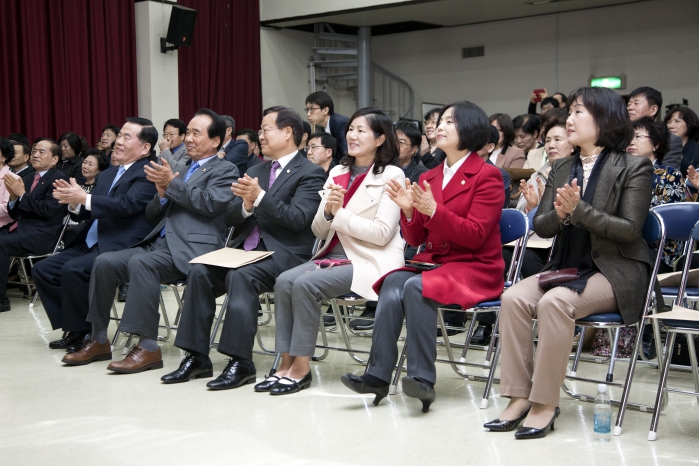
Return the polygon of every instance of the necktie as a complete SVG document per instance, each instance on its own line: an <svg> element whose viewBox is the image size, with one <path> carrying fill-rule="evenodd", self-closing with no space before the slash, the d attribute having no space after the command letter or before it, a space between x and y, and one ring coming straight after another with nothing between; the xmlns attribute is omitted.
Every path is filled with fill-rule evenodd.
<svg viewBox="0 0 699 466"><path fill-rule="evenodd" d="M260 239L260 231L257 225L256 225L247 237L244 243L243 248L244 250L249 251L254 249L258 246ZM277 176L275 171L280 168L280 164L278 161L274 161L271 167L268 190L272 186L275 181Z"/></svg>
<svg viewBox="0 0 699 466"><path fill-rule="evenodd" d="M190 167L185 175L184 180L184 182L187 182L188 180L199 167L200 165L197 160L190 165ZM166 233L166 227L165 228L164 226L160 232L160 237L164 237Z"/></svg>
<svg viewBox="0 0 699 466"><path fill-rule="evenodd" d="M97 229L98 221L99 220L95 219L92 224L86 236L86 244L88 248L92 248L98 241L98 233ZM110 194L113 188L125 171L124 166L120 166L116 175L112 183L108 192L108 196Z"/></svg>
<svg viewBox="0 0 699 466"><path fill-rule="evenodd" d="M33 182L30 188L30 193L32 192L38 183L41 177L41 176L37 171L34 176ZM17 227L18 225L18 221L11 226L9 230L10 232L14 231Z"/></svg>

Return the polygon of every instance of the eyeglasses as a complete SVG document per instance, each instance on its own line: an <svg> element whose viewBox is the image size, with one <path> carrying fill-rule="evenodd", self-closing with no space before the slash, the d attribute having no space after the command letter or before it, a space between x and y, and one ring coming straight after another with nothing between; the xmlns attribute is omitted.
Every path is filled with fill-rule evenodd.
<svg viewBox="0 0 699 466"><path fill-rule="evenodd" d="M315 263L315 267L317 269L315 270L332 268L334 264L331 260L320 260Z"/></svg>
<svg viewBox="0 0 699 466"><path fill-rule="evenodd" d="M178 134L180 133L163 133L164 138L165 137L169 137L172 138L180 135Z"/></svg>
<svg viewBox="0 0 699 466"><path fill-rule="evenodd" d="M406 141L399 141L398 144L399 146L406 147L410 147L411 145L411 143Z"/></svg>
<svg viewBox="0 0 699 466"><path fill-rule="evenodd" d="M638 141L642 141L644 139L650 139L650 136L646 135L638 134L636 135L635 135L633 139Z"/></svg>
<svg viewBox="0 0 699 466"><path fill-rule="evenodd" d="M314 111L319 110L320 110L320 107L305 107L303 111L307 114L313 113Z"/></svg>
<svg viewBox="0 0 699 466"><path fill-rule="evenodd" d="M261 137L266 135L266 133L275 129L277 128L266 128L258 131L258 137Z"/></svg>
<svg viewBox="0 0 699 466"><path fill-rule="evenodd" d="M308 146L307 149L310 152L312 152L319 149L324 149L324 146L320 145L316 145L314 144Z"/></svg>

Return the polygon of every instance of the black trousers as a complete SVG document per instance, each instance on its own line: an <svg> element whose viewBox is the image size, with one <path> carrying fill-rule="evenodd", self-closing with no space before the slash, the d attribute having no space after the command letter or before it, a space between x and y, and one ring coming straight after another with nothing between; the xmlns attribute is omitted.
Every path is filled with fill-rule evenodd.
<svg viewBox="0 0 699 466"><path fill-rule="evenodd" d="M34 267L32 275L44 308L54 330L62 328L64 331L73 332L89 331L92 327L86 320L89 308L89 286L91 273L95 260L100 253L98 244L89 249L83 242L58 254L40 261Z"/></svg>
<svg viewBox="0 0 699 466"><path fill-rule="evenodd" d="M30 251L21 246L19 235L16 230L0 236L0 299L4 300L6 298L7 290L7 285L9 278L9 271L11 259L11 256L19 256L30 252Z"/></svg>

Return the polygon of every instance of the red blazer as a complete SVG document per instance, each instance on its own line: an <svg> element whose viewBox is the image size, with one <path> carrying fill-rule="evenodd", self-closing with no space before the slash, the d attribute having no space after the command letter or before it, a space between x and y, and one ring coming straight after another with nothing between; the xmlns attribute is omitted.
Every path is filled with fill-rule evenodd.
<svg viewBox="0 0 699 466"><path fill-rule="evenodd" d="M494 166L486 164L472 151L443 191L443 164L420 176L421 187L427 179L438 207L431 218L415 210L413 218L409 223L401 212L401 225L403 236L410 245L417 246L426 243L426 249L414 257L414 260L442 264L440 268L423 272L423 296L443 304L457 304L467 309L480 302L499 298L502 293L504 284L504 265L499 224L504 197L500 170ZM374 284L374 290L378 293L387 274ZM397 270L415 270L405 267Z"/></svg>

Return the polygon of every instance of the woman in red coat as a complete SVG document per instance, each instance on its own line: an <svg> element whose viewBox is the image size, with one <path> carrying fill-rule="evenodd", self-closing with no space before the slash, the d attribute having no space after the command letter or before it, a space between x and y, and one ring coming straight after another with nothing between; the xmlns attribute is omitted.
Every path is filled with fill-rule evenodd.
<svg viewBox="0 0 699 466"><path fill-rule="evenodd" d="M374 405L387 395L392 372L398 359L397 341L405 318L407 326L408 376L402 380L403 391L406 395L420 399L425 413L434 399L437 314L438 305L455 304L467 308L479 302L498 298L502 292L504 265L502 257L499 224L504 197L500 169L484 163L476 153L487 142L490 126L487 116L478 106L466 101L448 105L441 110L437 130L437 146L447 154L444 162L421 176L419 184L406 180L405 186L391 180L386 188L391 198L401 209L401 226L404 238L411 246L426 245L425 251L413 257L415 261L426 262L437 265L433 270L423 271L409 267L401 268L381 278L373 287L379 294L368 369L363 377L347 374L342 377L343 383L355 392L376 394Z"/></svg>

